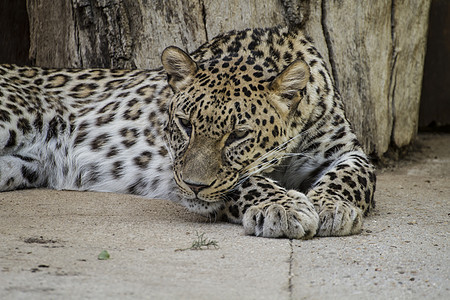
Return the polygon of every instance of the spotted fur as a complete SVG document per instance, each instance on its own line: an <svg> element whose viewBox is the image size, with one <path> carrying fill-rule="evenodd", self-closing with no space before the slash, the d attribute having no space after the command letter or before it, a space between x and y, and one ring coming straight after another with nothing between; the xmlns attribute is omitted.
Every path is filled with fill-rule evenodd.
<svg viewBox="0 0 450 300"><path fill-rule="evenodd" d="M0 65L0 191L23 188L44 187L56 189L103 191L136 194L151 198L166 198L180 202L192 211L243 224L246 233L268 237L309 238L313 236L346 235L361 232L362 217L374 204L375 177L373 168L358 142L345 116L342 102L320 55L311 42L301 31L282 28L235 31L216 37L190 55L175 47L168 47L162 55L163 70L114 70L98 69L76 70L55 70L7 65Z"/></svg>

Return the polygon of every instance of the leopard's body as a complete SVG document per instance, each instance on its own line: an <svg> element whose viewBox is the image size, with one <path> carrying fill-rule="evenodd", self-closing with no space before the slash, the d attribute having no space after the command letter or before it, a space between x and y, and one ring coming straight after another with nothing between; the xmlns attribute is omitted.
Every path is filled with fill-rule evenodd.
<svg viewBox="0 0 450 300"><path fill-rule="evenodd" d="M180 202L193 211L227 219L232 222L243 223L246 233L269 237L307 238L317 235L343 235L357 233L361 230L363 216L374 203L375 177L373 168L360 146L345 117L342 102L319 53L301 31L273 28L231 32L218 37L202 46L190 56L176 47L169 47L162 55L164 70L53 70L5 65L0 66L0 191L37 187L60 189L104 191L136 194L151 198L166 198Z"/></svg>
<svg viewBox="0 0 450 300"><path fill-rule="evenodd" d="M168 197L175 187L172 177L171 163L163 139L163 126L167 122L166 103L172 92L167 88L166 77L162 72L148 71L72 70L49 70L4 65L0 67L0 190L7 190L32 187L47 187L55 189L104 191L132 193L150 197Z"/></svg>

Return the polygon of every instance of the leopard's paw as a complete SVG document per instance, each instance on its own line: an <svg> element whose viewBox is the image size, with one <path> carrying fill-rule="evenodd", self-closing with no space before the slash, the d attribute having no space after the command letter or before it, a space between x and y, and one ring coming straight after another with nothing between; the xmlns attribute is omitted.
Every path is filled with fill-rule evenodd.
<svg viewBox="0 0 450 300"><path fill-rule="evenodd" d="M245 213L243 219L243 225L246 234L272 238L281 237L285 237L295 239L306 239L311 238L315 235L318 228L319 221L319 217L313 205L303 193L292 190L287 192L286 196L278 201L260 204L249 208Z"/></svg>
<svg viewBox="0 0 450 300"><path fill-rule="evenodd" d="M360 233L362 230L362 221L363 215L362 210L355 206L349 202L339 200L334 202L325 204L320 210L319 213L320 223L317 235L320 236L340 236L356 234Z"/></svg>

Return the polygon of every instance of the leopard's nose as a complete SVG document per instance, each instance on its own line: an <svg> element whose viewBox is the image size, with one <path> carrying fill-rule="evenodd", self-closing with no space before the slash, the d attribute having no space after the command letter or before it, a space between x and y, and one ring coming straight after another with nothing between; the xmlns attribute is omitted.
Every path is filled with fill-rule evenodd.
<svg viewBox="0 0 450 300"><path fill-rule="evenodd" d="M184 180L184 183L196 194L194 195L198 195L199 192L209 186L207 185L200 184L189 182Z"/></svg>

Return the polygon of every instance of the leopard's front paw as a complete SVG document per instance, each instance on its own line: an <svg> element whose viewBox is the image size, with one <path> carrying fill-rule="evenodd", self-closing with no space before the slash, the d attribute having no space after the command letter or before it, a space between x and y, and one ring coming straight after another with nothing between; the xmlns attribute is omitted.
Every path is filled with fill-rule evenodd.
<svg viewBox="0 0 450 300"><path fill-rule="evenodd" d="M272 238L281 237L285 237L295 239L306 239L311 238L315 235L318 228L319 221L319 217L313 205L303 193L292 190L287 192L286 196L278 201L260 204L249 208L245 213L243 219L243 225L246 234Z"/></svg>
<svg viewBox="0 0 450 300"><path fill-rule="evenodd" d="M320 210L319 213L320 223L317 235L320 236L340 236L356 234L360 233L362 230L362 221L363 215L362 210L358 208L349 202L339 200L334 202L325 204Z"/></svg>

